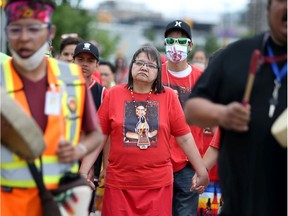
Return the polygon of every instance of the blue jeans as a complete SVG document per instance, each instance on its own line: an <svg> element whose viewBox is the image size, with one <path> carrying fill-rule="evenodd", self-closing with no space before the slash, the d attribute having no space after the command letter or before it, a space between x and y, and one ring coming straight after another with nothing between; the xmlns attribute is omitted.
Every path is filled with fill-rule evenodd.
<svg viewBox="0 0 288 216"><path fill-rule="evenodd" d="M190 192L190 188L192 183L192 178L196 172L191 168L190 164L187 164L183 169L179 171L174 173L173 197L173 201L172 205L173 207L172 212L173 210L173 216L196 216L197 214L199 196L200 195L195 192L194 191Z"/></svg>

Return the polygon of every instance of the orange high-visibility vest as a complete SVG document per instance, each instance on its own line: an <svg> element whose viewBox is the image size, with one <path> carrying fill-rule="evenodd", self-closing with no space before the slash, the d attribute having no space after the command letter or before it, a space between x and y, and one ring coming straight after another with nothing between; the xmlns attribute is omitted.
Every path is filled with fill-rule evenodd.
<svg viewBox="0 0 288 216"><path fill-rule="evenodd" d="M47 90L52 88L56 91L61 93L61 115L48 115L48 120L46 129L44 135L44 139L46 144L46 148L42 155L43 176L44 182L47 188L57 188L60 177L67 171L78 172L78 163L60 163L57 158L56 151L60 137L63 136L75 146L79 141L84 106L85 94L85 81L82 75L81 69L75 64L70 64L58 61L52 58L47 58L48 68L47 74L49 86ZM1 186L24 188L30 188L37 187L25 161L9 150L5 146L1 145ZM23 88L23 84L19 76L14 69L12 65L12 58L1 65L0 77L1 87L13 98L20 103L21 107L29 114L31 115L26 97ZM38 158L34 161L39 168L40 162Z"/></svg>

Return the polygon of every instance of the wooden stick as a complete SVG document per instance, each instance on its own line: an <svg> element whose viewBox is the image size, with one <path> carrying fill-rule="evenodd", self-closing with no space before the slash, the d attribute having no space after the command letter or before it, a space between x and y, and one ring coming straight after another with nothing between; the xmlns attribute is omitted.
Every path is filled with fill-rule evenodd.
<svg viewBox="0 0 288 216"><path fill-rule="evenodd" d="M246 85L244 96L242 102L245 107L249 102L250 97L252 89L254 83L255 75L258 69L258 66L261 55L261 52L258 50L254 50L254 51L251 58L249 72L248 79Z"/></svg>

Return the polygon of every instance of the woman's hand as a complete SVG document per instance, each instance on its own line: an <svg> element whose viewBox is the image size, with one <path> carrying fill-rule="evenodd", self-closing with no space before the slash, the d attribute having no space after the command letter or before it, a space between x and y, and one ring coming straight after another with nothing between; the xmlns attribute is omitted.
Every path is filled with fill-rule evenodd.
<svg viewBox="0 0 288 216"><path fill-rule="evenodd" d="M98 179L99 184L99 188L104 188L104 181L106 173L106 169L103 169L100 174L99 177L99 181Z"/></svg>
<svg viewBox="0 0 288 216"><path fill-rule="evenodd" d="M190 189L191 192L193 190L199 194L202 194L205 190L209 183L209 179L208 172L205 173L207 174L203 173L204 174L200 175L196 173L195 174L192 178L192 185Z"/></svg>
<svg viewBox="0 0 288 216"><path fill-rule="evenodd" d="M89 170L88 174L83 173L79 172L87 181L87 182L93 191L94 190L96 189L96 187L94 183L94 169L93 167Z"/></svg>

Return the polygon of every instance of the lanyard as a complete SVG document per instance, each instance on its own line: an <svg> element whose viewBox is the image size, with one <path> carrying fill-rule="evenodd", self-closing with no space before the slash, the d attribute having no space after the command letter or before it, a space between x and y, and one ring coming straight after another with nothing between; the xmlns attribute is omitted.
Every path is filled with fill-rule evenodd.
<svg viewBox="0 0 288 216"><path fill-rule="evenodd" d="M287 60L286 62L284 66L283 66L281 70L279 70L278 66L274 60L272 63L271 61L272 70L276 78L274 81L275 86L272 94L272 98L269 100L270 104L268 116L271 118L273 117L274 113L275 110L278 103L278 93L281 86L281 82L283 78L287 73ZM274 55L271 48L268 43L267 50L268 48L268 56L272 58L274 58Z"/></svg>
<svg viewBox="0 0 288 216"><path fill-rule="evenodd" d="M271 62L272 69L278 83L281 83L282 78L287 74L287 60L284 66L283 66L281 70L279 70L278 65L277 66L276 62ZM268 44L267 49L268 47L268 53L269 57L275 58L274 57L274 55L270 46Z"/></svg>

